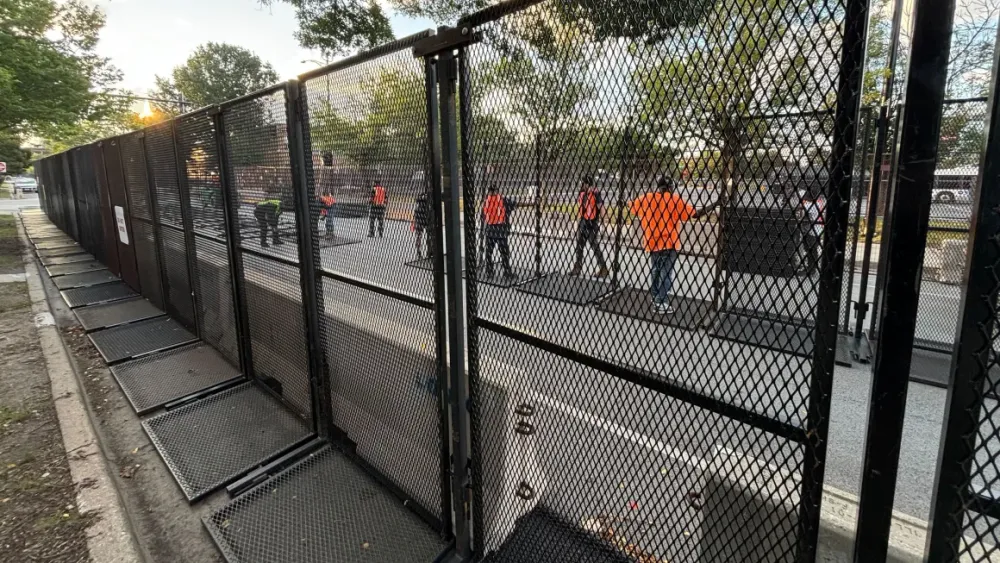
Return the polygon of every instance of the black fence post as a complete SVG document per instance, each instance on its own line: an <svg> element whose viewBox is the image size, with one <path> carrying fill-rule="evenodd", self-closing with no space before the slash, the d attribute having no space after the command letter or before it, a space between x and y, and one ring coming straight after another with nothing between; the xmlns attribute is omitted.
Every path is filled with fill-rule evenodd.
<svg viewBox="0 0 1000 563"><path fill-rule="evenodd" d="M880 261L886 260L886 279L873 373L854 560L858 562L884 561L887 554L903 427L918 303L919 277L923 262L939 138L955 4L955 0L918 0L914 9L912 54L906 87L896 179L889 191L888 207L891 218L888 244L883 242Z"/></svg>
<svg viewBox="0 0 1000 563"><path fill-rule="evenodd" d="M192 308L193 321L198 335L202 335L201 312L201 306L196 288L199 283L197 276L197 259L193 220L189 186L185 169L179 159L176 119L171 121L171 145L173 149L175 164L177 171L177 185L182 224L184 228L184 236L187 272Z"/></svg>
<svg viewBox="0 0 1000 563"><path fill-rule="evenodd" d="M977 440L984 415L983 402L988 387L997 388L987 375L991 367L1000 292L1000 249L997 245L997 236L1000 231L1000 106L996 97L1000 89L1000 61L994 60L993 81L988 110L988 131L985 149L981 162L978 188L974 198L969 250L966 264L960 309L961 314L952 363L933 493L926 552L928 561L953 561L958 559L966 510L988 513L999 508L996 500L979 498L970 490L972 465L977 453Z"/></svg>
<svg viewBox="0 0 1000 563"><path fill-rule="evenodd" d="M626 127L623 133L622 144L622 152L619 164L619 176L617 184L617 191L615 219L615 232L612 274L612 286L617 289L620 282L620 269L621 253L623 242L623 220L626 215L625 208L627 199L625 195L626 183L626 175L629 170L628 159L631 154L632 138L631 129Z"/></svg>
<svg viewBox="0 0 1000 563"><path fill-rule="evenodd" d="M436 62L429 58L424 58L428 127L428 156L432 213L430 219L432 223L428 231L428 249L432 256L436 354L437 399L440 413L439 432L442 437L449 436L449 423L448 347L448 323L444 247L444 234L442 226L442 185L440 125L438 107ZM451 489L451 458L448 447L443 446L441 450L440 468L441 474L441 503L443 534L450 536L453 532L453 522L446 516L451 513L460 514L461 506L452 506L454 500L462 501L462 497L453 495Z"/></svg>
<svg viewBox="0 0 1000 563"><path fill-rule="evenodd" d="M540 132L535 134L534 143L534 190L535 194L534 201L534 254L535 276L541 276L541 266L542 262L541 249L542 245L541 242L542 220L543 214L541 197L542 197L541 162L542 158L542 135Z"/></svg>
<svg viewBox="0 0 1000 563"><path fill-rule="evenodd" d="M159 305L163 310L167 310L165 291L168 287L168 278L163 258L163 249L159 221L157 220L158 214L158 206L155 185L155 175L148 156L146 141L146 136L143 132L139 137L140 151L147 177L147 198L152 232L154 237L153 246L156 250L156 258L161 286L160 297L161 301ZM169 126L172 132L174 127L172 120ZM178 173L178 183L181 177Z"/></svg>
<svg viewBox="0 0 1000 563"><path fill-rule="evenodd" d="M470 486L469 479L470 441L469 402L469 389L465 366L465 295L463 285L461 203L463 192L468 196L476 193L472 160L464 160L464 186L460 185L458 138L456 111L456 92L460 77L464 89L469 84L467 63L463 50L459 50L458 60L452 50L439 54L437 64L443 161L447 167L447 182L442 193L443 197L447 259L445 269L448 293L449 383L452 414L452 490L455 506L454 532L456 537L456 551L459 557L470 558L472 554L471 530L469 524ZM466 236L465 245L468 291L473 296L477 290L476 279L478 273L475 238ZM467 106L468 96L459 96L463 118L462 137L465 156L471 156L471 112ZM467 225L475 225L475 202L466 197L464 203ZM474 370L470 362L470 373Z"/></svg>
<svg viewBox="0 0 1000 563"><path fill-rule="evenodd" d="M857 136L857 121L860 111L862 78L864 69L865 41L869 13L867 0L849 0L846 5L839 78L837 88L830 165L830 176L826 196L820 277L818 283L818 306L816 310L814 340L802 472L798 557L800 561L814 561L816 557L821 517L820 513L826 465L826 455L831 403L833 374L838 336L838 323L844 268L844 258L854 166L854 155Z"/></svg>
<svg viewBox="0 0 1000 563"><path fill-rule="evenodd" d="M858 187L854 202L854 213L852 229L853 235L850 252L850 261L851 265L846 283L848 290L848 299L843 308L842 331L846 334L850 333L850 313L853 300L853 285L857 263L856 255L860 237L861 219L862 212L861 207L864 191ZM864 185L864 178L866 173L869 150L868 140L870 135L870 129L872 118L872 107L866 107L861 111L865 122L861 139L862 150L859 169L861 176L858 180L858 186Z"/></svg>
<svg viewBox="0 0 1000 563"><path fill-rule="evenodd" d="M223 115L221 109L217 107L212 109L211 117L213 121L219 166L219 182L223 206L227 248L230 267L230 275L233 288L233 302L236 321L236 330L241 368L245 378L256 379L253 367L253 358L244 285L245 278L242 258L238 212L239 201L234 201L234 195L229 176L229 161Z"/></svg>
<svg viewBox="0 0 1000 563"><path fill-rule="evenodd" d="M323 345L319 317L324 308L322 300L322 287L317 276L317 267L319 256L317 221L313 220L311 210L315 197L309 178L306 155L303 126L304 120L301 87L297 80L290 80L286 83L285 94L286 102L288 146L290 160L299 260L299 266L307 349L309 355L310 387L312 396L313 424L314 430L322 437L332 437L332 408L325 368L325 349Z"/></svg>

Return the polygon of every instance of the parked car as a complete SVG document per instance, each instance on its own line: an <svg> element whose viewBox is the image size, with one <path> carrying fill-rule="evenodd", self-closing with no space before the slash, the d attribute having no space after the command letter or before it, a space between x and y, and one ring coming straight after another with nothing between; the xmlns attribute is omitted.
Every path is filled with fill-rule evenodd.
<svg viewBox="0 0 1000 563"><path fill-rule="evenodd" d="M932 201L940 204L971 203L973 189L977 179L977 174L975 170L955 169L941 169L935 171L934 184L932 190Z"/></svg>
<svg viewBox="0 0 1000 563"><path fill-rule="evenodd" d="M38 187L36 179L31 177L16 177L13 182L13 184L16 190L22 193L37 193Z"/></svg>

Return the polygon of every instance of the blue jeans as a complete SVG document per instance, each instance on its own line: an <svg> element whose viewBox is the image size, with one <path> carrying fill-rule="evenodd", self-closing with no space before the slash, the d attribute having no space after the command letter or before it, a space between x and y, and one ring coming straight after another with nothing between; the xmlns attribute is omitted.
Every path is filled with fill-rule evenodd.
<svg viewBox="0 0 1000 563"><path fill-rule="evenodd" d="M678 254L676 250L670 249L650 252L651 270L651 280L650 293L655 304L666 304L670 296L672 290L674 271L674 267Z"/></svg>

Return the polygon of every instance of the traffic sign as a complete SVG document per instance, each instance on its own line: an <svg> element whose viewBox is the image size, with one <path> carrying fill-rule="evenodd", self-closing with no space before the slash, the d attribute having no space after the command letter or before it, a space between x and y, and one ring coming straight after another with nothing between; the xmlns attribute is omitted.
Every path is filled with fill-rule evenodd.
<svg viewBox="0 0 1000 563"><path fill-rule="evenodd" d="M6 163L1 161L0 162L0 173L5 173L7 169Z"/></svg>

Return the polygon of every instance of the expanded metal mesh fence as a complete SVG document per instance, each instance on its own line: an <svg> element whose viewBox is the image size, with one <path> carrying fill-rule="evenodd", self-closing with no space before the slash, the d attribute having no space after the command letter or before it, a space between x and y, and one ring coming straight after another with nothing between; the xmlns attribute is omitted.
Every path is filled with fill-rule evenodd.
<svg viewBox="0 0 1000 563"><path fill-rule="evenodd" d="M429 174L428 98L423 61L414 58L407 48L424 35L398 41L364 57L346 61L329 71L310 75L301 88L306 122L305 153L314 155L306 168L311 228L315 238L317 275L321 277L321 334L331 379L330 396L333 425L348 435L362 463L400 495L426 520L440 530L449 518L446 447L439 345L443 337L435 310L445 305L435 297L434 287L443 287L443 274L432 271L434 221L440 230L440 211L433 208Z"/></svg>
<svg viewBox="0 0 1000 563"><path fill-rule="evenodd" d="M254 375L281 396L300 416L312 420L312 400L301 281L298 265L298 239L287 137L285 88L272 88L266 92L228 105L223 110L221 118L224 129L226 179L230 188L231 217L237 220L235 228L242 260L246 312Z"/></svg>
<svg viewBox="0 0 1000 563"><path fill-rule="evenodd" d="M148 175L147 158L143 139L144 133L138 132L121 137L120 143L122 162L128 198L133 240L131 242L135 248L136 262L139 278L141 294L159 307L164 307L164 294L161 278L163 270L160 263L160 246L156 236L150 193L150 183Z"/></svg>
<svg viewBox="0 0 1000 563"><path fill-rule="evenodd" d="M644 560L771 560L812 560L819 523L816 503L821 491L836 322L856 128L857 84L838 88L841 73L854 73L862 47L856 27L857 6L827 2L749 10L734 2L703 3L679 16L642 2L618 12L605 3L548 1L517 11L491 10L463 21L477 39L460 54L462 168L473 434L474 527L480 556L517 547L529 553L570 551L589 541L626 557ZM562 217L561 236L510 237L521 216L541 213L532 197L506 191L504 161L529 162L539 135L550 144L539 191L551 221L554 206ZM565 533L533 537L527 527L532 518L550 521ZM802 64L769 60L767 54L779 45Z"/></svg>

